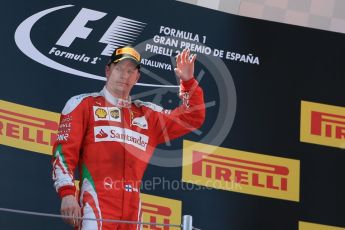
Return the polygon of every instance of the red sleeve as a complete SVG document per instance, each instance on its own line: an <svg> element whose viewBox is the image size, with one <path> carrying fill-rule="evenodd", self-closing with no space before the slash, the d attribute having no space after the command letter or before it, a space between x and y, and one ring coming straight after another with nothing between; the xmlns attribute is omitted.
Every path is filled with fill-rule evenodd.
<svg viewBox="0 0 345 230"><path fill-rule="evenodd" d="M61 198L68 195L75 195L76 189L74 183L74 172L78 163L80 150L84 135L86 131L88 111L87 100L83 100L80 96L73 97L67 102L65 107L61 114L57 140L53 147L53 156L52 160L53 170L53 179L55 188Z"/></svg>
<svg viewBox="0 0 345 230"><path fill-rule="evenodd" d="M182 104L178 107L171 111L164 110L164 111L158 114L158 119L157 123L158 127L158 143L162 143L176 138L186 134L198 128L203 124L205 117L205 107L203 95L203 91L196 80L193 77L191 80L185 81L180 81L180 95L179 95L182 100Z"/></svg>

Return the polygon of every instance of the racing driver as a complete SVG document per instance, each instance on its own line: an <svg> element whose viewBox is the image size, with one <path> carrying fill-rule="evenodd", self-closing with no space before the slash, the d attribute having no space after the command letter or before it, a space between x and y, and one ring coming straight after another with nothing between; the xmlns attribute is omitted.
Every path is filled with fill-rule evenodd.
<svg viewBox="0 0 345 230"><path fill-rule="evenodd" d="M61 114L57 140L53 148L53 156L52 161L54 186L61 200L61 213L64 217L64 221L78 229L88 230L105 229L117 230L124 229L140 229L141 225L133 224L118 224L94 219L106 219L136 221L141 221L140 199L139 188L145 170L157 144L171 140L186 134L202 125L205 117L205 108L203 96L203 92L194 77L194 66L196 55L185 49L176 58L175 74L180 78L180 97L182 101L181 105L173 110L166 110L155 104L138 100L131 101L130 93L133 86L137 83L140 76L140 68L141 58L139 53L131 46L116 48L105 68L106 83L101 92L77 95L68 100ZM77 190L74 181L74 172L78 165L80 178L79 189ZM80 222L80 217L86 218Z"/></svg>

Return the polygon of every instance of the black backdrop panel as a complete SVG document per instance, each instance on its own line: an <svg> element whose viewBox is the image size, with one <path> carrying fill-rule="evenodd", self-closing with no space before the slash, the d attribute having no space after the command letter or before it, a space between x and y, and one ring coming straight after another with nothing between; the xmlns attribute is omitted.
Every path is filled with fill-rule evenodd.
<svg viewBox="0 0 345 230"><path fill-rule="evenodd" d="M159 177L168 180L180 180L182 176L182 140L186 139L201 143L249 152L300 160L300 202L269 198L216 189L184 190L167 190L160 186L153 190L144 188L141 192L183 201L182 213L193 215L195 226L204 229L258 229L273 230L277 229L298 230L298 221L304 221L334 226L345 227L345 187L343 181L345 157L344 149L300 142L301 100L336 106L345 107L344 81L345 67L344 63L345 35L231 15L174 1L83 1L63 1L55 2L34 0L16 2L8 1L4 3L0 15L2 32L1 41L1 79L0 90L1 100L53 112L60 113L66 101L73 95L101 90L104 84L104 67L109 57L104 51L112 41L115 45L122 41L133 44L141 51L144 59L140 83L133 90L133 96L143 100L152 101L167 108L172 108L179 104L177 82L173 72L175 56L188 42L198 55L195 74L204 90L207 107L206 121L199 131L158 147L144 177L144 182ZM0 164L1 185L0 207L54 213L58 213L60 204L52 185L51 176L50 156L0 144ZM12 214L0 212L0 229L54 229L69 229L61 220ZM125 31L122 38L109 36L110 30ZM86 24L76 23L76 29L67 30L77 17ZM129 38L129 24L136 30ZM223 50L223 57L216 57L217 50Z"/></svg>

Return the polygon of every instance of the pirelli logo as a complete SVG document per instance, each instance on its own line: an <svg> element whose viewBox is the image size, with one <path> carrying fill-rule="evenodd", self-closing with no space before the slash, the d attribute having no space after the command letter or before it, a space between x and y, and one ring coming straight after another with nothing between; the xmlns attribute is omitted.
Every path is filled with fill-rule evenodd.
<svg viewBox="0 0 345 230"><path fill-rule="evenodd" d="M46 154L51 154L52 145L53 145L57 137L57 131L60 114L46 111L0 100L0 144Z"/></svg>
<svg viewBox="0 0 345 230"><path fill-rule="evenodd" d="M184 141L183 150L183 181L186 182L224 190L273 198L295 201L299 201L300 161L296 160L259 154L224 148L188 141Z"/></svg>
<svg viewBox="0 0 345 230"><path fill-rule="evenodd" d="M345 228L337 227L333 226L325 225L318 224L305 222L301 221L299 221L299 230L345 230Z"/></svg>
<svg viewBox="0 0 345 230"><path fill-rule="evenodd" d="M301 103L301 114L300 137L300 141L310 143L329 146L341 148L345 148L345 107L340 107L316 103L303 101Z"/></svg>
<svg viewBox="0 0 345 230"><path fill-rule="evenodd" d="M181 224L182 207L182 203L180 200L176 200L145 194L141 194L142 206L142 221L145 222L159 223L179 225ZM155 226L143 225L143 229L167 230L177 230L181 228L163 226Z"/></svg>

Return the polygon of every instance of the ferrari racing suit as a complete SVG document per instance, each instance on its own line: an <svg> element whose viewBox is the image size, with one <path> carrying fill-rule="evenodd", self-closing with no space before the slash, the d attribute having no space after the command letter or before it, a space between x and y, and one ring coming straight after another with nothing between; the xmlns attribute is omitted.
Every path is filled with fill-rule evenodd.
<svg viewBox="0 0 345 230"><path fill-rule="evenodd" d="M66 104L61 115L57 141L53 148L53 156L52 161L54 186L61 198L68 195L79 196L79 201L83 217L109 219L137 221L141 220L139 188L142 177L157 144L171 140L186 134L202 125L205 117L205 108L202 90L194 78L188 81L181 81L180 90L181 105L173 110L166 110L161 107L148 102L124 100L113 97L105 88L99 93L84 94L72 97ZM108 222L84 220L79 227L84 230L105 229L141 229L136 225L118 225ZM78 195L74 181L74 172L78 165L80 179Z"/></svg>

